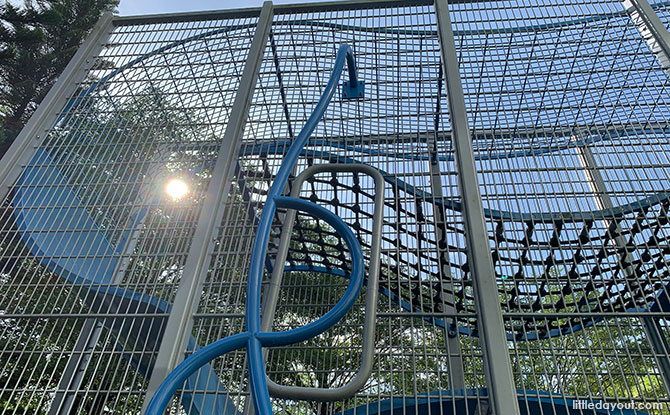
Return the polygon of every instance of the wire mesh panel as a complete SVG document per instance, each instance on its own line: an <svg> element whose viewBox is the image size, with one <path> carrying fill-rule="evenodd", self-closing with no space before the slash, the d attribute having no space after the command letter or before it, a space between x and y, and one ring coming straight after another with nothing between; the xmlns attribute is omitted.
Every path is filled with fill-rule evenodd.
<svg viewBox="0 0 670 415"><path fill-rule="evenodd" d="M436 411L485 408L483 370L478 340L468 337L459 342L454 317L466 304L472 308L472 298L468 291L462 219L457 211L442 208L459 204L443 91L439 48L433 4L427 2L405 7L325 6L313 10L276 9L241 149L239 161L193 331L200 344L241 331L245 299L245 275L260 213L267 193L289 147L317 103L330 74L339 45L347 43L353 47L360 79L365 82L365 98L355 101L344 99L339 91L302 152L292 177L314 164L367 164L381 171L385 179L381 265L374 344L374 366L368 380L354 397L323 402L287 398L278 392L273 404L279 413L332 413L355 410L373 413L378 406L407 401L407 414L426 410L415 397L429 395ZM350 268L348 252L339 236L327 224L308 215L298 215L285 265L274 262L287 211L276 212L266 263L268 281L273 267L286 267L272 327L276 331L299 327L327 312L338 301L348 282L345 276ZM281 386L326 389L342 388L358 374L363 349L364 289L352 310L334 329L301 344L269 351L266 366L270 380ZM299 192L300 196L331 210L351 226L368 255L371 249L374 189L372 179L363 173L320 173L309 178ZM238 377L221 385L240 409L248 405L243 354L227 356L214 364L224 378ZM476 332L472 313L459 324L461 331ZM442 154L439 165L430 166L437 153ZM469 400L462 399L465 387L473 393ZM438 189L443 198L432 196L431 185Z"/></svg>
<svg viewBox="0 0 670 415"><path fill-rule="evenodd" d="M0 413L98 414L103 413L138 413L186 256L237 86L253 32L255 17L229 19L115 26L94 64L62 110L57 121L39 144L1 205L0 276L3 288L0 294Z"/></svg>
<svg viewBox="0 0 670 415"><path fill-rule="evenodd" d="M0 258L0 413L140 413L160 345L179 339L162 339L189 254L205 256L206 270L193 297L198 309L182 316L194 323L185 350L187 358L218 339L244 332L249 267L263 208L271 203L268 194L290 147L317 106L343 43L352 46L361 81L360 96L351 96L347 75L299 156L284 192L324 207L346 223L362 246L367 283L352 307L335 327L307 341L263 351L275 414L487 414L494 381L487 380L478 307L502 308L507 346L521 414L661 414L670 412L670 348L667 341L669 236L668 79L662 54L638 9L614 0L457 2L449 5L499 302L483 304L475 296L473 268L466 233L453 137L436 13L432 0L275 6L254 88L239 150L220 156L222 140L236 96L252 86L239 85L259 19L259 10L118 19L101 52L45 137L33 137L35 145L2 203ZM263 269L263 331L287 331L313 322L337 305L352 279L356 254L335 226L317 215L278 208L274 214ZM189 377L175 395L169 413L232 415L252 413L247 356L239 350L217 358ZM221 219L205 247L191 247L215 166L223 158L233 160ZM670 23L665 2L653 5L664 25Z"/></svg>
<svg viewBox="0 0 670 415"><path fill-rule="evenodd" d="M668 76L642 35L644 28L636 24L619 1L568 2L512 1L452 5L451 9L473 138L494 263L518 387L528 399L540 399L544 391L583 401L599 399L652 413L667 413L670 409L661 371L669 350L654 346L654 335L666 331L665 321L658 304L666 292L668 256L667 193L669 185L667 125L668 121Z"/></svg>

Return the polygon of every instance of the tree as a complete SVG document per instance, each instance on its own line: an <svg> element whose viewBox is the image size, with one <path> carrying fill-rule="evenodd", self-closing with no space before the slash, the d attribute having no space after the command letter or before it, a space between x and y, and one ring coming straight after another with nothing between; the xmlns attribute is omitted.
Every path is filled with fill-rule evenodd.
<svg viewBox="0 0 670 415"><path fill-rule="evenodd" d="M111 10L118 4L118 0L25 0L24 7L18 7L6 0L0 7L0 157L5 153L26 122L42 100L103 12Z"/></svg>

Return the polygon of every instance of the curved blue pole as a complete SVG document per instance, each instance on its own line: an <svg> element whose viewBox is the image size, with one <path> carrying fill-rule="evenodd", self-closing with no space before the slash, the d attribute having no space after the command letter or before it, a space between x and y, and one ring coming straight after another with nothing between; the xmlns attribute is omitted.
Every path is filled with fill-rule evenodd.
<svg viewBox="0 0 670 415"><path fill-rule="evenodd" d="M268 194L258 226L250 263L245 314L246 331L220 340L205 347L190 356L171 372L155 393L147 409L147 415L160 415L166 408L172 396L187 378L212 359L229 352L246 346L248 360L251 394L256 413L260 415L271 415L272 411L261 348L280 346L297 343L319 335L337 323L348 311L354 303L362 287L364 278L364 266L362 249L356 237L346 223L332 212L309 201L281 195L291 172L310 137L326 110L337 88L345 63L348 67L350 87L355 87L359 84L353 51L350 46L343 44L339 48L330 78L320 99L300 133L287 152ZM323 220L334 228L347 245L351 258L351 271L349 284L343 296L331 310L318 319L302 327L280 332L261 332L261 288L264 262L273 218L277 207L300 210Z"/></svg>

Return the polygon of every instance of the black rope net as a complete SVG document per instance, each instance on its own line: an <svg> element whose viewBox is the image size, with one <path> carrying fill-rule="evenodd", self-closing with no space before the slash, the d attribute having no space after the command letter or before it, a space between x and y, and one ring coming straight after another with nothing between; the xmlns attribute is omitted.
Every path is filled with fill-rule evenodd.
<svg viewBox="0 0 670 415"><path fill-rule="evenodd" d="M593 325L599 320L593 313L648 311L657 301L670 274L665 258L670 254L668 225L670 201L663 196L614 209L551 215L518 214L509 212L487 211L487 217L494 225L488 235L502 307L505 311L528 314L529 318L506 321L507 336L522 340L534 340L561 335ZM387 175L387 184L393 197L386 197L384 202L385 226L393 227L393 232L382 232L380 292L406 311L429 314L450 311L467 315L450 321L431 319L434 323L477 336L476 319L468 316L475 312L469 261L453 254L467 252L464 246L454 246L447 235L464 235L462 224L443 223L438 231L429 226L420 198L410 207L403 202L409 189ZM328 208L345 220L357 237L366 255L370 252L370 227L374 194L360 183L360 174L343 179L340 172L309 177L302 188L301 197ZM350 265L344 241L331 227L318 219L299 213L292 231L292 240L285 265L287 269L347 275ZM285 211L277 210L268 251L269 259L276 255ZM439 209L455 209L461 205L428 198ZM401 253L410 250L418 252L420 257L414 261ZM249 193L265 193L257 188L247 188ZM272 174L267 171L261 176L270 181ZM445 267L453 272L440 272Z"/></svg>

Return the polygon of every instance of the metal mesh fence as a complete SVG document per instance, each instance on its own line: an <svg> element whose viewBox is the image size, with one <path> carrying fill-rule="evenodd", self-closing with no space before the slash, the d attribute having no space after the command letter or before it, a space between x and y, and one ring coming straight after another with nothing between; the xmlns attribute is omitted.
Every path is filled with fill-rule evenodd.
<svg viewBox="0 0 670 415"><path fill-rule="evenodd" d="M239 79L238 69L244 62L253 31L254 18L196 22L116 26L85 79L78 86L27 164L20 166L19 178L11 187L3 203L0 270L2 280L0 333L1 413L138 413L166 320L188 250L217 151L217 137L225 127ZM175 177L187 182L191 190L186 197L173 201L162 189Z"/></svg>
<svg viewBox="0 0 670 415"><path fill-rule="evenodd" d="M501 308L506 338L497 343L507 349L521 414L662 414L670 411L670 349L667 345L669 208L668 75L662 52L632 4L615 1L511 1L455 2L449 6L494 275L475 275L463 211L455 146L435 6L429 1L355 3L275 7L254 86L241 83L259 21L260 10L117 19L104 45L44 136L34 138L2 204L0 244L0 413L139 413L162 364L155 359L171 341L167 323L188 276L199 280L193 312L180 309L187 332L186 357L218 339L244 332L247 278L252 248L267 194L290 147L320 99L341 44L351 44L365 89L362 99L347 99L340 88L301 153L284 193L293 193L333 212L350 227L362 246L368 273L379 260L372 370L355 394L322 401L307 392L297 400L285 388L343 388L363 371L370 279L350 311L336 326L311 340L266 351L265 361L275 414L385 413L487 414L493 390L481 338L481 307ZM274 332L303 326L331 310L347 287L353 257L334 228L315 216L299 213L292 227L287 226L289 210L276 210L265 265L263 311L277 307L267 322ZM171 413L231 415L252 413L246 355L242 349L217 358L183 384L172 402ZM321 171L295 186L295 179L311 165L371 165L384 180L379 259L374 257L375 181L363 171ZM193 246L214 180L223 180L228 193L214 215L218 225L203 247ZM238 146L223 142L242 90L253 91ZM496 279L499 302L482 304L474 287L477 278ZM205 258L203 275L183 275L189 254ZM189 190L184 197L169 197L164 190L176 178ZM667 3L651 3L663 26L670 22ZM282 235L291 237L285 260L281 260ZM228 178L214 173L228 158ZM281 286L276 300L269 295L273 283Z"/></svg>
<svg viewBox="0 0 670 415"><path fill-rule="evenodd" d="M658 330L648 317L634 311L649 311L667 279L667 202L668 168L667 149L668 74L649 48L639 28L620 2L554 2L550 7L535 1L519 1L501 9L496 2L453 6L452 11L463 80L483 198L490 235L490 243L509 337L517 387L528 398L541 399L541 391L584 400L603 395L621 403L668 402L657 358L667 359L667 350L653 349L650 330ZM667 403L656 408L649 413L667 413Z"/></svg>
<svg viewBox="0 0 670 415"><path fill-rule="evenodd" d="M473 340L448 340L446 321L455 318L454 290L463 290L463 272L456 268L466 260L461 237L444 231L442 248L438 248L437 226L463 227L456 211L441 213L439 226L435 213L442 201L431 197L431 180L444 179L443 190L452 202L458 200L453 162L440 166L444 171L431 179L430 157L437 152L452 154L448 139L438 138L439 107L447 104L439 90L441 76L439 48L432 5L349 10L339 7L318 12L275 13L242 144L237 172L212 261L213 267L200 305L203 316L198 316L199 336L208 336L208 327L230 327L229 335L240 331L242 322L208 315L222 292L234 293L225 307L227 312L243 312L244 282L257 221L267 191L289 145L310 114L330 73L338 46L345 42L354 48L360 78L366 81L365 100L351 101L335 98L302 154L294 175L311 165L323 163L364 163L383 171L386 182L380 284L381 295L377 305L375 363L372 375L358 394L347 401L321 403L276 399L276 409L290 413L335 412L365 403L464 387L465 377L462 366L451 375L446 362L451 354L454 361L469 360L467 375L470 388L484 387L480 351ZM342 241L326 224L299 214L287 263L297 270L284 277L273 330L298 327L326 312L338 301L348 281L344 278L316 273L317 269L349 268ZM320 388L340 388L354 377L360 365L364 291L358 303L338 327L308 342L270 351L267 364L270 379L281 385ZM353 228L365 250L370 250L374 187L369 176L321 173L303 185L301 195L332 210ZM268 260L273 261L285 212L276 215ZM455 274L454 280L445 279L441 271ZM244 391L242 380L231 390ZM235 368L243 369L241 353ZM220 364L230 370L229 359ZM436 317L440 324L431 324Z"/></svg>

